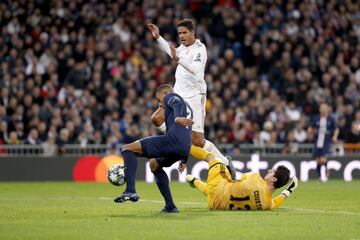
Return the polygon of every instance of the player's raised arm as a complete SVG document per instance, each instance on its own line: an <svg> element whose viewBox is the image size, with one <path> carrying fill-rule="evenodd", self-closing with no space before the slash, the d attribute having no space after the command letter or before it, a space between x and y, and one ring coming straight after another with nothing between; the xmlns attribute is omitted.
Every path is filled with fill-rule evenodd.
<svg viewBox="0 0 360 240"><path fill-rule="evenodd" d="M291 194L297 187L298 185L298 181L296 176L294 176L291 181L287 189L283 190L281 194L273 199L273 203L271 208L274 209L279 207Z"/></svg>
<svg viewBox="0 0 360 240"><path fill-rule="evenodd" d="M146 25L151 32L152 36L156 39L159 44L161 49L167 53L170 57L172 57L170 47L168 42L160 35L159 30L159 28L154 24L150 23Z"/></svg>

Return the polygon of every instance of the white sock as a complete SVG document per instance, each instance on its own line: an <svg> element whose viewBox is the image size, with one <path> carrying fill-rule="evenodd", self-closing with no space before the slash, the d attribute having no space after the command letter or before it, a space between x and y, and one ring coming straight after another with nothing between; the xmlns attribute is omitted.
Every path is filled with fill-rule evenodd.
<svg viewBox="0 0 360 240"><path fill-rule="evenodd" d="M211 153L217 158L221 159L226 166L229 165L229 160L223 155L222 154L216 147L213 143L207 140L205 140L205 144L203 148L204 149Z"/></svg>
<svg viewBox="0 0 360 240"><path fill-rule="evenodd" d="M320 178L322 182L326 182L328 179L326 175L326 168L323 164L323 166L321 166L320 174L321 172L320 177Z"/></svg>

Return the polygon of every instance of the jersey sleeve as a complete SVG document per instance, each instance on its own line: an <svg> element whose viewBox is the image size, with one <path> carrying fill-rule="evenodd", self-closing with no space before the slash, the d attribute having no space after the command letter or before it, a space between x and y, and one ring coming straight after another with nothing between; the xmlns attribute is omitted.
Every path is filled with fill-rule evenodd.
<svg viewBox="0 0 360 240"><path fill-rule="evenodd" d="M272 201L271 209L273 209L277 208L285 201L286 197L282 194L278 195L280 196L275 197Z"/></svg>
<svg viewBox="0 0 360 240"><path fill-rule="evenodd" d="M179 62L178 63L191 73L196 74L199 72L204 71L206 60L207 62L207 54L205 46L202 46L195 49L192 60L190 61L180 56ZM197 44L199 43L194 43Z"/></svg>
<svg viewBox="0 0 360 240"><path fill-rule="evenodd" d="M157 41L159 44L161 49L164 51L172 58L170 47L168 42L161 36L157 39Z"/></svg>
<svg viewBox="0 0 360 240"><path fill-rule="evenodd" d="M171 95L168 99L167 102L168 106L173 109L174 113L174 118L176 119L178 117L185 117L187 116L183 116L184 108L185 107L183 102L179 97L175 95Z"/></svg>
<svg viewBox="0 0 360 240"><path fill-rule="evenodd" d="M311 123L311 127L317 129L318 129L319 125L318 127L319 120L320 122L320 118L321 117L317 116L313 118Z"/></svg>

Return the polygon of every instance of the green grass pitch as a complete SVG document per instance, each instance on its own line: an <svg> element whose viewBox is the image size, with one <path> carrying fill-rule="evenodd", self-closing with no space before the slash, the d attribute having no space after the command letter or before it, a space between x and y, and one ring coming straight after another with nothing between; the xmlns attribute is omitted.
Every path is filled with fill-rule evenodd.
<svg viewBox="0 0 360 240"><path fill-rule="evenodd" d="M162 198L155 185L142 182L137 182L137 188L141 198L141 202L133 203L115 204L112 199L123 191L123 187L116 187L109 184L85 183L54 183L50 182L38 183L0 183L0 239L151 239L186 239L190 240L199 239L296 239L360 239L360 180L349 183L333 180L322 184L315 181L300 183L299 187L280 209L272 211L236 211L232 212L222 211L211 211L206 208L206 199L196 189L192 189L185 184L175 183L171 184L174 199L181 212L177 214L162 214L158 212L163 206Z"/></svg>

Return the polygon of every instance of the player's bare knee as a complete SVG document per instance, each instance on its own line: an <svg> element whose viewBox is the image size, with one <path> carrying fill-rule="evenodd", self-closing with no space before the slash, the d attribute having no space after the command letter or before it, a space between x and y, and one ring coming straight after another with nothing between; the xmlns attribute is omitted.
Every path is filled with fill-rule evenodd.
<svg viewBox="0 0 360 240"><path fill-rule="evenodd" d="M326 164L327 160L325 157L321 157L320 160L321 165L322 164Z"/></svg>
<svg viewBox="0 0 360 240"><path fill-rule="evenodd" d="M316 159L317 164L319 165L323 164L322 159L321 157L320 157Z"/></svg>
<svg viewBox="0 0 360 240"><path fill-rule="evenodd" d="M155 159L151 159L149 164L150 168L153 173L157 171L159 167L159 165Z"/></svg>

